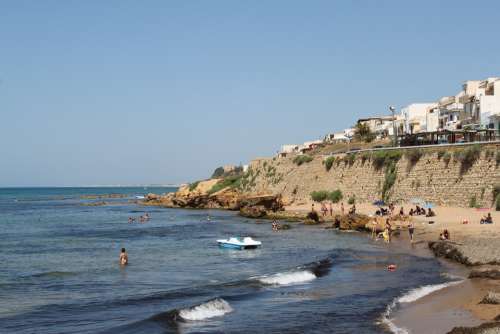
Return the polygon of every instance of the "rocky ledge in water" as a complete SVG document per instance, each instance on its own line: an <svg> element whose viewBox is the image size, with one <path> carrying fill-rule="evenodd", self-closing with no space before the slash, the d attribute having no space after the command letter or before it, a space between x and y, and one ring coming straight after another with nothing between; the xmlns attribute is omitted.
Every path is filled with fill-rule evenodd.
<svg viewBox="0 0 500 334"><path fill-rule="evenodd" d="M490 265L500 265L500 238L470 238L459 242L447 241L433 241L429 242L429 248L433 251L436 256L448 258L449 259L469 266Z"/></svg>

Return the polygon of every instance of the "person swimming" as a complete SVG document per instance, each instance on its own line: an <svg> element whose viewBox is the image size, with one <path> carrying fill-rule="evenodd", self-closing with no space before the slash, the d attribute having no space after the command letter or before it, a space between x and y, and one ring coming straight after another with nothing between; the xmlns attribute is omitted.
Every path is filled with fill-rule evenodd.
<svg viewBox="0 0 500 334"><path fill-rule="evenodd" d="M128 265L128 255L124 247L123 249L122 247L119 259L120 265Z"/></svg>

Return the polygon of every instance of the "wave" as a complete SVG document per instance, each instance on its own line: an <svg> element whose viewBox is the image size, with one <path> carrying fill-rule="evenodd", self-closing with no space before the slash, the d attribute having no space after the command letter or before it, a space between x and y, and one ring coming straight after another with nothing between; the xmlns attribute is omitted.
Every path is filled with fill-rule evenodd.
<svg viewBox="0 0 500 334"><path fill-rule="evenodd" d="M49 278L51 279L56 278L60 278L69 277L77 275L78 274L74 272L56 271L50 271L48 272L43 272L31 275L31 276L28 277L35 278Z"/></svg>
<svg viewBox="0 0 500 334"><path fill-rule="evenodd" d="M463 282L463 280L458 280L439 284L431 285L426 285L410 290L401 296L393 300L387 307L382 317L381 322L386 325L391 332L395 334L408 334L409 332L406 328L402 328L395 325L391 316L394 309L400 304L411 303L416 301L436 291L441 290L445 288L459 284Z"/></svg>
<svg viewBox="0 0 500 334"><path fill-rule="evenodd" d="M261 283L269 285L287 285L299 283L303 283L311 281L317 278L317 276L311 272L306 270L307 271L301 271L281 273L276 274L269 276L264 276L258 279Z"/></svg>
<svg viewBox="0 0 500 334"><path fill-rule="evenodd" d="M428 285L424 286L411 290L396 300L399 303L410 303L422 298L427 295L450 286L457 285L463 281L453 281L445 283L433 285Z"/></svg>
<svg viewBox="0 0 500 334"><path fill-rule="evenodd" d="M178 314L182 319L192 321L198 321L216 317L220 317L224 315L233 311L232 308L228 302L221 298L215 298L199 305L192 307L184 309L179 310Z"/></svg>

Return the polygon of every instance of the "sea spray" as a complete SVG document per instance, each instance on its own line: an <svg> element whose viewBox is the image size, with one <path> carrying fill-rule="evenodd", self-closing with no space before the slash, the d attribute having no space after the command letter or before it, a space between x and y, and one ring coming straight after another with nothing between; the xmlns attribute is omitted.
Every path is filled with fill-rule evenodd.
<svg viewBox="0 0 500 334"><path fill-rule="evenodd" d="M222 298L217 298L196 306L180 310L178 314L182 319L192 321L198 321L216 317L220 317L224 315L233 311L232 306Z"/></svg>

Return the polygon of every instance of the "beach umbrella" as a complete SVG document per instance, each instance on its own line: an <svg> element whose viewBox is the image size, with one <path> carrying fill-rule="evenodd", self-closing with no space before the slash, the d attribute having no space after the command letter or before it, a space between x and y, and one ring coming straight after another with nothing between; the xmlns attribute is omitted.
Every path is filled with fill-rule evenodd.
<svg viewBox="0 0 500 334"><path fill-rule="evenodd" d="M426 202L424 206L426 209L434 208L435 205L434 204L430 202Z"/></svg>
<svg viewBox="0 0 500 334"><path fill-rule="evenodd" d="M385 203L383 200L382 200L378 200L374 202L373 201L373 205L381 206L386 204Z"/></svg>
<svg viewBox="0 0 500 334"><path fill-rule="evenodd" d="M422 199L418 198L414 198L410 200L411 203L417 205L421 205L425 204L425 201Z"/></svg>

